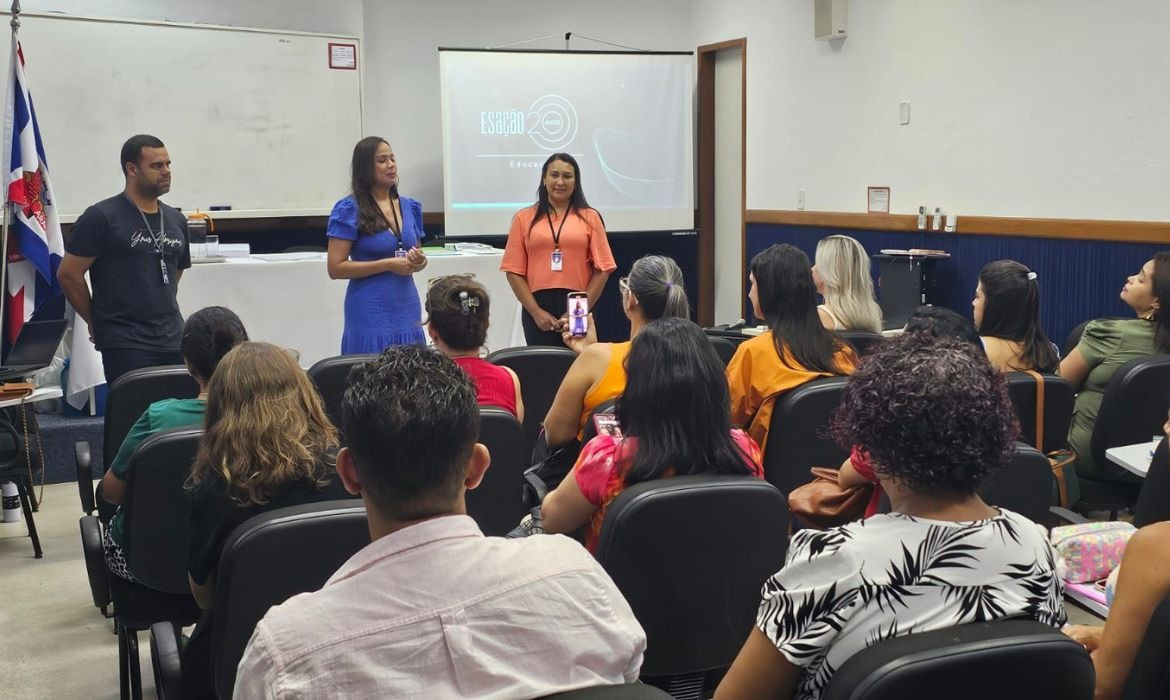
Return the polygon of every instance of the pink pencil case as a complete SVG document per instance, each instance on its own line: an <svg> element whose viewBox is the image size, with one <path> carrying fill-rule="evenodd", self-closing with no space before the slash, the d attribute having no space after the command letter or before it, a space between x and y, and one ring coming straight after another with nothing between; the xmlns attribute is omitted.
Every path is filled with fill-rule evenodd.
<svg viewBox="0 0 1170 700"><path fill-rule="evenodd" d="M1081 583L1104 579L1121 563L1129 537L1136 531L1132 524L1124 522L1095 522L1052 528L1050 542L1058 554L1057 571L1061 578L1070 583Z"/></svg>

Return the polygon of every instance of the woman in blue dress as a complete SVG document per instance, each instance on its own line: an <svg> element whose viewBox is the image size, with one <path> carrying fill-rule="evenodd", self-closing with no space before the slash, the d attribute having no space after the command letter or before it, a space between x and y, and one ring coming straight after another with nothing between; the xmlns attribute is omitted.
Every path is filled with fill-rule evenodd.
<svg viewBox="0 0 1170 700"><path fill-rule="evenodd" d="M421 305L412 274L426 267L427 259L420 246L423 235L421 205L417 200L399 196L396 158L388 141L378 137L366 137L354 147L351 169L351 195L335 203L328 224L328 272L331 279L350 279L345 300L341 354L381 353L388 345L425 344L421 321Z"/></svg>

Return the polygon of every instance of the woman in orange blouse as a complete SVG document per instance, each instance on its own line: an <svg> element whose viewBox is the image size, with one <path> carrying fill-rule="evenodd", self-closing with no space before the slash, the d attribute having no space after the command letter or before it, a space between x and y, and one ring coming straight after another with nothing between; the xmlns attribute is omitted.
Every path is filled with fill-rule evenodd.
<svg viewBox="0 0 1170 700"><path fill-rule="evenodd" d="M576 160L569 154L555 153L545 162L535 204L516 213L512 221L501 266L517 298L525 310L522 321L528 345L563 346L561 330L566 326L567 293L586 291L590 307L594 306L604 287L609 275L616 267L600 213L588 205L580 185L579 170Z"/></svg>
<svg viewBox="0 0 1170 700"><path fill-rule="evenodd" d="M741 344L726 370L730 390L732 423L746 427L749 435L765 450L775 400L781 394L816 378L852 373L857 357L851 348L823 326L816 310L815 288L808 257L792 244L772 245L751 260L749 297L756 317L764 319L770 330Z"/></svg>

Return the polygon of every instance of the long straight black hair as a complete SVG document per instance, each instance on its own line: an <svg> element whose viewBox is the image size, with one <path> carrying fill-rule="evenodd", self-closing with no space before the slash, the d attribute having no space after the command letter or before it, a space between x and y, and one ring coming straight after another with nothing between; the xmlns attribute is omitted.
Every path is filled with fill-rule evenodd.
<svg viewBox="0 0 1170 700"><path fill-rule="evenodd" d="M530 234L537 221L543 218L551 218L552 209L545 183L547 172L552 162L561 161L570 165L574 171L574 188L570 196L569 206L566 212L566 217L572 212L587 209L594 209L588 204L582 188L580 170L577 160L571 155L567 153L555 153L548 157L542 167L540 180L537 191L536 213L529 226L528 233Z"/></svg>
<svg viewBox="0 0 1170 700"><path fill-rule="evenodd" d="M1040 326L1040 295L1036 276L1023 264L1009 259L987 263L978 274L984 297L982 318L978 329L981 336L997 338L1019 343L1021 347L1020 360L1040 372L1054 372L1059 364L1058 353Z"/></svg>
<svg viewBox="0 0 1170 700"><path fill-rule="evenodd" d="M844 347L838 337L824 327L816 310L815 289L808 257L803 251L789 244L773 245L756 255L751 261L750 270L756 281L759 303L765 321L773 333L776 350L785 365L793 368L841 375L846 373L838 366L835 354ZM788 355L796 362L797 368L788 362Z"/></svg>
<svg viewBox="0 0 1170 700"><path fill-rule="evenodd" d="M368 234L383 231L390 228L389 222L374 199L372 192L373 182L373 172L377 148L382 144L389 146L389 142L380 137L370 136L360 140L354 147L351 163L351 190L358 208L357 228L359 232ZM391 203L399 198L397 183L390 188Z"/></svg>
<svg viewBox="0 0 1170 700"><path fill-rule="evenodd" d="M1155 347L1159 353L1170 353L1170 308L1166 307L1170 304L1170 252L1159 252L1154 257L1154 273L1151 282L1153 293L1159 304L1152 318L1155 324ZM1165 313L1162 308L1169 308Z"/></svg>
<svg viewBox="0 0 1170 700"><path fill-rule="evenodd" d="M750 475L744 454L731 437L729 389L722 364L711 343L699 327L688 319L667 317L650 322L634 340L626 360L627 384L616 404L619 421L624 435L638 438L637 450L626 478L627 485L660 478L670 469L676 475L706 473Z"/></svg>

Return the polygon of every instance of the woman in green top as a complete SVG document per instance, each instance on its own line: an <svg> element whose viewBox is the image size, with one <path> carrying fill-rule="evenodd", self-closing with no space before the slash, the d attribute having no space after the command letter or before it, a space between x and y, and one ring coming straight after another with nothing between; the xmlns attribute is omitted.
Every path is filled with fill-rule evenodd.
<svg viewBox="0 0 1170 700"><path fill-rule="evenodd" d="M199 396L193 399L166 399L152 403L129 431L109 469L102 479L102 496L111 503L120 505L125 495L127 473L130 459L141 442L158 432L176 428L201 426L204 419L207 385L219 362L232 348L249 339L240 318L228 308L213 306L196 311L185 321L180 349L188 370L199 386ZM134 580L127 568L121 547L123 514L120 507L103 534L103 541L107 566L113 574L129 580Z"/></svg>
<svg viewBox="0 0 1170 700"><path fill-rule="evenodd" d="M1137 318L1098 319L1087 324L1078 345L1060 364L1060 374L1078 391L1069 433L1069 444L1076 454L1075 470L1078 476L1096 481L1116 481L1116 476L1095 463L1091 450L1091 437L1105 390L1115 371L1126 362L1144 356L1170 352L1170 313L1162 314L1159 309L1163 299L1170 305L1170 252L1162 252L1147 262L1137 274L1129 277L1120 294L1121 298L1136 313ZM1075 478L1069 482L1069 503L1075 503L1079 498L1079 489Z"/></svg>

